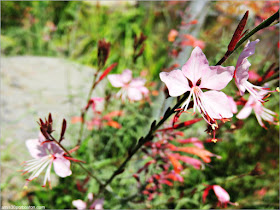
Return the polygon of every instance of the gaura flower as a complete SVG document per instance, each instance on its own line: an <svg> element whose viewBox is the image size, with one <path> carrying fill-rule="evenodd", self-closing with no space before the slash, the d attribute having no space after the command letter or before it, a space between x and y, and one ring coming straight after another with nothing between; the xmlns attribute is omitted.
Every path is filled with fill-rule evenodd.
<svg viewBox="0 0 280 210"><path fill-rule="evenodd" d="M117 93L117 97L122 97L120 98L124 101L126 97L127 98L132 101L138 101L140 100L149 93L149 91L144 85L146 81L145 79L137 78L133 79L131 70L127 69L125 70L124 70L122 74L114 74L108 75L108 78L113 87L119 87L122 89Z"/></svg>
<svg viewBox="0 0 280 210"><path fill-rule="evenodd" d="M258 39L252 42L248 41L240 55L237 61L236 68L235 72L234 73L235 82L239 90L241 96L244 95L244 94L246 90L254 97L261 102L265 102L262 100L262 96L260 93L261 90L265 90L266 88L254 85L247 81L249 77L249 68L251 65L247 58L255 53L255 46L260 40Z"/></svg>
<svg viewBox="0 0 280 210"><path fill-rule="evenodd" d="M23 170L23 174L32 172L31 176L27 180L26 186L30 181L36 178L42 173L45 168L46 170L43 185L45 187L48 180L50 187L50 177L52 164L54 166L54 170L57 175L61 177L66 177L71 175L72 173L70 169L70 161L64 157L64 152L56 143L52 142L45 142L44 143L45 139L41 133L38 139L30 139L26 141L26 145L31 155L34 159L30 160L24 162L25 169Z"/></svg>
<svg viewBox="0 0 280 210"><path fill-rule="evenodd" d="M207 59L200 48L196 47L192 52L190 57L187 62L183 65L182 70L174 70L170 72L160 72L160 78L166 85L169 91L170 96L175 97L179 96L183 94L188 91L190 91L189 97L187 99L183 104L181 108L187 111L192 96L194 104L193 107L195 114L196 108L200 112L207 123L211 125L214 130L217 126L216 120L218 119L222 120L226 118L230 118L233 116L229 102L227 97L224 93L219 91L220 90L226 87L233 77L234 69L236 69L232 66L225 67L219 66L209 66ZM209 89L209 91L203 92L202 89Z"/></svg>
<svg viewBox="0 0 280 210"><path fill-rule="evenodd" d="M74 200L72 201L73 207L74 205L77 209L82 210L89 209L102 210L103 208L104 201L103 197L102 199L97 199L91 204L89 208L87 208L88 204L90 204L93 200L93 195L94 194L90 193L88 195L88 202L83 201L79 199L80 200Z"/></svg>
<svg viewBox="0 0 280 210"><path fill-rule="evenodd" d="M251 94L247 102L243 108L237 115L236 117L239 119L244 119L248 117L251 113L253 109L254 111L259 124L263 127L266 128L262 120L262 119L266 121L271 123L276 124L276 120L274 116L278 116L276 115L278 114L264 107L261 102L254 97ZM266 95L268 91L261 91L260 94L262 96Z"/></svg>

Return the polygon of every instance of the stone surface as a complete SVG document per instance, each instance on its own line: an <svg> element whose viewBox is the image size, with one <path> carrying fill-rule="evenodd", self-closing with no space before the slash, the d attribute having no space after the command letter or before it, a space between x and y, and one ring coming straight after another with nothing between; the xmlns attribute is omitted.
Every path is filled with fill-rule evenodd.
<svg viewBox="0 0 280 210"><path fill-rule="evenodd" d="M2 205L8 204L9 197L14 199L20 195L17 191L21 191L25 183L23 179L28 177L21 177L18 171L22 169L20 163L25 160L31 159L25 145L25 140L32 138L36 138L38 135L39 127L37 123L38 119L47 117L49 112L52 112L56 130L59 132L63 117L70 123L71 117L79 115L81 108L85 105L85 101L90 87L94 69L89 67L80 65L71 61L56 58L27 56L19 56L17 57L2 57L1 60L1 173L1 183L9 182L2 192ZM95 96L102 95L102 83L95 92Z"/></svg>

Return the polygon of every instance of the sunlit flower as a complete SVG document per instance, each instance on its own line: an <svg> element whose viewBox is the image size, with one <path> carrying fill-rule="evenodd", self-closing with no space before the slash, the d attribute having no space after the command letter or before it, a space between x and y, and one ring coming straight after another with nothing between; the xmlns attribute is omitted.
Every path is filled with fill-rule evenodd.
<svg viewBox="0 0 280 210"><path fill-rule="evenodd" d="M43 185L43 187L46 186L46 182L48 181L50 187L50 177L52 164L53 164L55 173L61 177L66 177L71 175L72 173L70 169L70 161L64 157L64 152L56 143L52 142L44 142L45 140L41 133L38 139L31 139L26 141L26 145L31 155L34 159L24 162L25 169L23 170L23 174L27 173L32 172L31 176L27 180L26 184L36 178L46 169Z"/></svg>
<svg viewBox="0 0 280 210"><path fill-rule="evenodd" d="M113 87L121 88L121 90L117 93L117 97L121 97L123 101L127 98L132 101L138 101L143 99L143 97L147 96L149 92L149 91L144 85L146 81L145 79L137 78L133 79L132 76L132 71L128 69L125 69L122 74L114 74L108 75L108 78Z"/></svg>
<svg viewBox="0 0 280 210"><path fill-rule="evenodd" d="M255 53L255 44L259 42L259 38L258 40L252 42L248 41L244 49L241 53L239 57L236 65L236 69L234 74L235 82L240 92L241 97L244 94L246 90L254 97L261 102L263 102L262 97L260 93L260 91L265 89L265 88L251 84L252 83L248 82L249 74L248 72L251 65L247 58Z"/></svg>
<svg viewBox="0 0 280 210"><path fill-rule="evenodd" d="M216 119L221 119L230 118L233 116L229 102L227 97L224 93L219 91L220 90L226 87L226 86L231 80L233 76L234 70L233 66L226 67L218 66L209 66L207 59L200 48L196 47L192 52L191 56L187 62L183 65L182 70L174 70L170 72L160 72L160 78L166 85L169 91L170 96L175 97L179 96L183 94L188 91L190 91L189 96L182 106L183 110L187 110L192 96L194 104L193 107L194 113L197 108L207 123L211 125L214 130L217 126ZM210 91L203 92L202 89L210 89Z"/></svg>
<svg viewBox="0 0 280 210"><path fill-rule="evenodd" d="M266 121L271 123L276 124L275 120L276 122L275 116L278 114L264 107L261 102L254 97L251 94L247 102L243 108L238 114L236 117L239 119L244 119L248 117L251 113L253 109L254 111L259 124L263 127L265 128L265 126L262 120L262 119ZM264 96L267 92L268 91L260 91L261 95Z"/></svg>

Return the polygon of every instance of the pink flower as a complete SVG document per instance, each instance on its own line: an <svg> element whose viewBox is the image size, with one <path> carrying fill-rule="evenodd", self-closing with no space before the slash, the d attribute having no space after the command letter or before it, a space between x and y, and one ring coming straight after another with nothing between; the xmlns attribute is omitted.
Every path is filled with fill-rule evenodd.
<svg viewBox="0 0 280 210"><path fill-rule="evenodd" d="M101 199L97 199L91 204L89 208L87 208L87 204L89 203L83 201L79 199L80 200L76 200L72 201L73 207L74 205L77 209L81 210L88 209L103 210L104 199L103 198ZM93 195L94 194L90 193L88 195L88 202L92 202L93 200Z"/></svg>
<svg viewBox="0 0 280 210"><path fill-rule="evenodd" d="M216 185L210 185L205 189L202 197L204 202L206 201L206 197L207 197L210 190L213 189L214 192L217 197L219 202L218 201L218 206L225 207L228 205L226 204L237 205L239 204L230 202L230 197L226 190L221 187L222 186Z"/></svg>
<svg viewBox="0 0 280 210"><path fill-rule="evenodd" d="M45 168L47 168L45 174L43 185L43 187L46 186L46 182L48 181L50 187L50 176L52 164L54 165L54 170L57 175L61 177L66 177L71 175L72 173L70 169L70 161L64 157L64 152L56 143L52 142L44 142L44 137L40 134L38 139L31 139L26 141L26 145L31 155L34 159L24 162L25 169L23 170L23 174L27 173L32 172L31 176L27 180L28 182L38 177L42 173Z"/></svg>
<svg viewBox="0 0 280 210"><path fill-rule="evenodd" d="M219 91L220 90L226 87L226 86L231 80L233 76L234 70L233 66L226 67L218 66L209 66L207 59L200 48L196 47L192 52L191 56L187 62L183 65L182 70L174 70L170 72L160 72L160 78L166 85L169 91L170 96L175 97L179 96L183 94L188 91L190 91L190 94L186 101L182 104L182 109L187 110L192 96L194 104L193 107L195 113L197 108L207 123L211 125L214 130L216 126L216 119L220 119L230 118L233 116L229 102L227 97L224 93ZM210 91L203 92L202 89L210 89Z"/></svg>
<svg viewBox="0 0 280 210"><path fill-rule="evenodd" d="M80 200L76 200L72 201L73 206L75 206L78 210L82 210L86 209L87 205L86 202L83 201L79 199Z"/></svg>
<svg viewBox="0 0 280 210"><path fill-rule="evenodd" d="M213 185L213 190L218 199L221 204L224 204L229 203L230 199L230 197L226 190L224 190L221 186L217 185Z"/></svg>
<svg viewBox="0 0 280 210"><path fill-rule="evenodd" d="M259 91L264 90L265 88L258 86L256 86L247 81L249 77L249 68L251 65L247 58L255 53L255 45L260 41L258 38L257 40L252 42L248 41L244 48L239 57L236 65L236 69L234 74L235 82L239 90L241 96L244 95L244 94L246 90L254 97L261 102L263 102L262 97L262 96Z"/></svg>
<svg viewBox="0 0 280 210"><path fill-rule="evenodd" d="M243 108L238 114L236 117L239 119L244 119L248 117L251 113L253 109L254 111L259 124L263 127L266 128L263 122L262 123L262 119L271 123L276 124L276 120L274 116L275 116L278 114L264 107L261 102L254 97L251 94L247 102ZM259 93L262 98L263 98L263 96L267 94L268 91L262 91Z"/></svg>
<svg viewBox="0 0 280 210"><path fill-rule="evenodd" d="M119 87L122 89L117 93L117 97L121 97L121 98L124 102L125 98L127 98L132 101L138 101L143 99L143 96L146 96L149 92L149 91L144 85L146 81L145 80L140 78L132 79L132 74L131 70L127 69L125 70L124 70L122 74L114 74L108 75L108 78L113 87Z"/></svg>

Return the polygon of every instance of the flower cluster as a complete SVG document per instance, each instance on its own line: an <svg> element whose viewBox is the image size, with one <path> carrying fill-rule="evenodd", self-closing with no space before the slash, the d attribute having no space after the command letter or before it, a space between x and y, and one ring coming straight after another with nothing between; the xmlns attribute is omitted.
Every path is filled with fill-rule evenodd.
<svg viewBox="0 0 280 210"><path fill-rule="evenodd" d="M122 89L117 93L117 97L120 97L123 101L127 98L131 101L139 101L141 100L148 95L149 91L144 85L145 85L146 80L141 78L137 78L133 79L132 76L132 71L128 69L125 69L122 74L109 74L108 78L113 87L120 88Z"/></svg>
<svg viewBox="0 0 280 210"><path fill-rule="evenodd" d="M259 41L258 39L252 42L248 41L244 49L240 55L237 62L236 67L232 66L224 67L219 65L217 66L210 66L205 56L200 48L196 47L192 52L190 57L187 62L183 65L182 70L177 69L169 72L160 72L160 79L166 84L170 96L175 97L180 96L188 92L189 95L187 99L182 105L181 110L185 111L192 107L194 113L198 110L207 123L211 126L212 130L218 127L217 120L226 121L233 116L233 113L236 113L236 106L232 98L220 91L225 88L234 77L236 85L239 90L241 96L245 94L246 89L251 95L247 103L243 109L237 116L237 118L242 119L247 118L253 108L254 110L258 121L261 126L265 127L261 119L261 118L271 123L275 123L275 119L273 115L277 114L263 107L264 99L269 92L266 88L254 85L247 81L249 77L249 68L251 65L247 59L250 56L255 53L255 46ZM190 102L193 97L193 103Z"/></svg>
<svg viewBox="0 0 280 210"><path fill-rule="evenodd" d="M143 194L148 196L148 200L152 200L161 190L163 185L173 186L173 182L183 182L184 180L183 176L185 168L192 167L197 170L203 169L205 164L211 163L211 157L220 157L210 152L205 149L202 141L195 137L184 139L178 139L180 136L183 137L184 133L180 131L176 131L175 128L179 128L181 127L176 125L186 125L190 126L200 120L192 120L177 124L172 127L168 127L157 131L155 141L146 143L143 149L145 156L144 158L148 160L143 167L138 170L136 174L133 175L140 187L141 185L140 173L144 172L147 175L152 174L145 182L144 188L142 191ZM191 157L192 155L199 157L200 158Z"/></svg>

